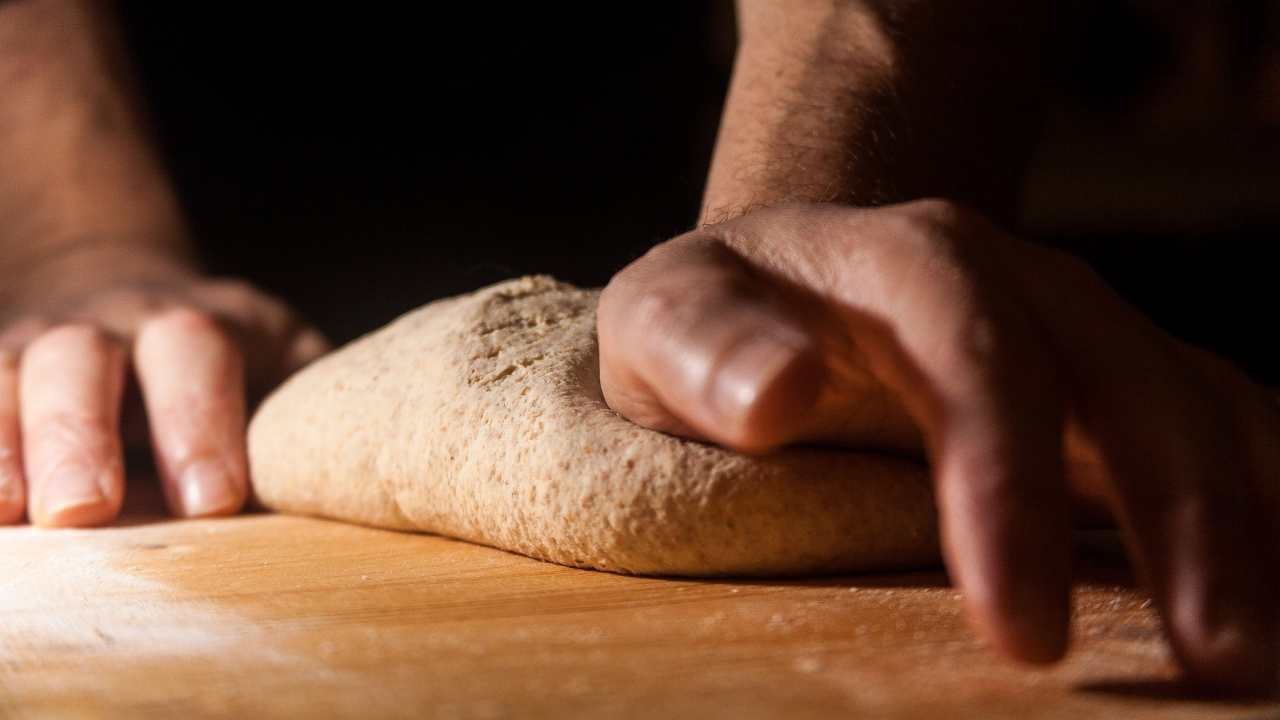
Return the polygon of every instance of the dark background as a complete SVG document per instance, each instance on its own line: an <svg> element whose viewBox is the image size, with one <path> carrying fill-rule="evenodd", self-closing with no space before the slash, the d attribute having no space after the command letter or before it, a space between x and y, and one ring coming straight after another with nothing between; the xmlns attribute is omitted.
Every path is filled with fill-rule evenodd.
<svg viewBox="0 0 1280 720"><path fill-rule="evenodd" d="M459 3L437 16L383 5L365 12L350 4L308 4L305 11L280 6L133 2L123 4L124 22L158 134L207 262L217 272L246 276L289 298L340 341L427 301L521 274L544 272L581 285L602 285L616 270L655 243L692 225L716 127L732 47L714 47L714 7L698 2L630 3L623 14L610 3Z"/></svg>
<svg viewBox="0 0 1280 720"><path fill-rule="evenodd" d="M732 58L732 18L728 0L633 3L450 3L436 14L390 6L126 2L121 15L158 137L208 265L214 272L244 276L289 299L336 340L345 341L425 302L520 274L546 272L578 285L598 285L653 244L688 229L695 216ZM1028 181L1026 231L1035 238L1072 248L1097 265L1117 288L1175 333L1230 355L1261 379L1280 380L1280 354L1269 347L1276 303L1271 244L1280 220L1280 58L1275 1L1162 3L1083 2L1055 39L1052 120Z"/></svg>

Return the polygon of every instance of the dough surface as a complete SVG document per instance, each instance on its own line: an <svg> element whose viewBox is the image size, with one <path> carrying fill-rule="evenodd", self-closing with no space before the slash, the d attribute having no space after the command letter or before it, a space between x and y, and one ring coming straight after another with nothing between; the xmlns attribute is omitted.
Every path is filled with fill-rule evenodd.
<svg viewBox="0 0 1280 720"><path fill-rule="evenodd" d="M917 463L873 454L801 448L755 458L657 433L632 424L608 408L599 389L594 313L599 291L581 290L542 276L509 281L422 307L307 367L275 392L255 414L248 437L256 499L269 508L395 529L425 531L484 544L562 564L626 573L676 575L787 575L849 572L937 563L936 523L928 477Z"/></svg>

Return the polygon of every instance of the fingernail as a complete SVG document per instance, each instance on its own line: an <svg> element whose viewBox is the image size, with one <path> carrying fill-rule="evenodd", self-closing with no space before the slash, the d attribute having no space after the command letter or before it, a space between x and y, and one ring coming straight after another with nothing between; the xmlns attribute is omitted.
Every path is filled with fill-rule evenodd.
<svg viewBox="0 0 1280 720"><path fill-rule="evenodd" d="M784 370L804 352L805 339L797 333L784 332L776 334L761 333L744 340L732 350L717 369L711 401L714 409L719 417L726 422L740 422L744 419L744 413L755 405L759 397Z"/></svg>
<svg viewBox="0 0 1280 720"><path fill-rule="evenodd" d="M238 508L240 500L233 487L230 475L223 464L214 460L197 460L189 465L180 475L178 482L183 514L189 517L196 517L217 514Z"/></svg>
<svg viewBox="0 0 1280 720"><path fill-rule="evenodd" d="M42 498L41 511L44 516L55 521L61 517L76 514L82 509L103 504L106 498L97 479L88 473L75 470L69 470L55 475L40 484Z"/></svg>

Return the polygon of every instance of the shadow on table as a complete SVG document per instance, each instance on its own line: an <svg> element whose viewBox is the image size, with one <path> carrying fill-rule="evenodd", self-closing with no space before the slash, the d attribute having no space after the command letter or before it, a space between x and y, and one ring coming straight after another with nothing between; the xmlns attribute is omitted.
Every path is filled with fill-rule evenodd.
<svg viewBox="0 0 1280 720"><path fill-rule="evenodd" d="M1206 708L1219 705L1242 706L1239 720L1280 720L1280 704L1273 704L1279 699L1275 695L1226 693L1165 677L1146 679L1097 680L1079 684L1072 688L1074 692L1151 702L1188 703L1204 703ZM786 587L884 589L939 589L953 587L944 568L918 568L904 572L800 578L720 578L696 580L700 583L777 588ZM1077 557L1079 562L1074 575L1077 584L1099 586L1137 588L1137 582L1112 531L1090 531L1077 536ZM686 581L690 578L673 578Z"/></svg>
<svg viewBox="0 0 1280 720"><path fill-rule="evenodd" d="M787 587L925 590L951 588L951 582L942 566L916 568L905 571L817 577L773 578L744 577L706 578L673 577L668 579L685 583L781 588ZM1167 678L1127 679L1099 680L1076 685L1073 690L1079 693L1148 701L1193 702L1212 704L1227 703L1233 705L1259 703L1275 698L1228 696ZM1080 561L1075 579L1082 584L1134 587L1134 580L1116 541L1105 533L1083 533L1077 539L1077 556ZM123 527L172 522L176 519L169 514L160 485L153 470L140 463L132 466L124 507L116 526ZM1242 708L1241 720L1280 720L1280 706L1266 704L1255 708Z"/></svg>
<svg viewBox="0 0 1280 720"><path fill-rule="evenodd" d="M732 585L738 587L766 587L847 588L854 587L872 589L933 589L950 587L951 583L942 568L921 568L902 572L883 572L872 574L785 578L738 577L706 578L671 577L667 579L713 585Z"/></svg>
<svg viewBox="0 0 1280 720"><path fill-rule="evenodd" d="M791 586L808 587L849 587L895 589L951 587L951 582L942 566L923 566L899 571L875 571L863 574L787 578L733 577L699 579L684 577L673 577L669 579L714 584L729 584L743 586L781 587ZM1078 533L1076 540L1076 555L1078 562L1075 572L1075 582L1084 584L1135 587L1136 581L1124 555L1118 537L1114 531L1089 530Z"/></svg>
<svg viewBox="0 0 1280 720"><path fill-rule="evenodd" d="M1105 680L1085 683L1075 686L1076 691L1085 693L1145 700L1160 700L1184 702L1225 703L1231 704L1276 701L1276 695L1257 694L1225 693L1186 682L1164 678ZM1241 720L1280 720L1280 703L1266 708L1260 708L1255 714L1241 715Z"/></svg>

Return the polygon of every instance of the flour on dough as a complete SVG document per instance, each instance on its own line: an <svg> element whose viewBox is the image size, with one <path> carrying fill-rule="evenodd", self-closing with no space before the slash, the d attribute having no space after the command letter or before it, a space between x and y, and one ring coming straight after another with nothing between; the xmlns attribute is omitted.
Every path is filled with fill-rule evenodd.
<svg viewBox="0 0 1280 720"><path fill-rule="evenodd" d="M786 575L847 572L937 563L936 524L927 476L918 464L880 455L821 449L793 449L755 458L639 428L609 409L600 394L594 322L598 291L581 290L546 277L525 277L427 305L307 367L266 400L250 424L249 447L256 497L268 508L396 529L424 531L481 543L557 563L625 573L676 575Z"/></svg>

